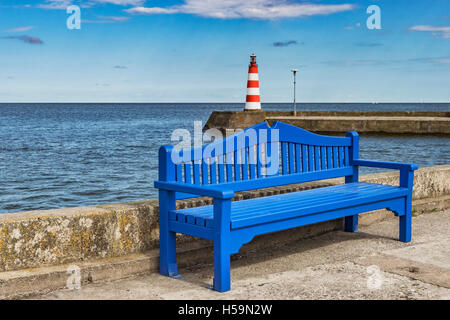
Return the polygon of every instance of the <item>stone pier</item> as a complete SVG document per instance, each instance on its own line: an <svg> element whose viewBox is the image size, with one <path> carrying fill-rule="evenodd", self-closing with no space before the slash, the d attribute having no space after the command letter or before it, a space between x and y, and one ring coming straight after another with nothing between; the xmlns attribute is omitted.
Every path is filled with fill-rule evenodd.
<svg viewBox="0 0 450 320"><path fill-rule="evenodd" d="M243 129L266 120L271 125L274 121L280 121L291 124L312 132L329 133L344 133L352 130L364 134L409 134L450 135L450 113L446 112L346 112L326 111L322 112L300 111L294 117L292 112L286 111L266 111L256 112L234 111L214 111L205 125L205 129L213 128L217 128L223 132L227 130L230 133L237 129Z"/></svg>

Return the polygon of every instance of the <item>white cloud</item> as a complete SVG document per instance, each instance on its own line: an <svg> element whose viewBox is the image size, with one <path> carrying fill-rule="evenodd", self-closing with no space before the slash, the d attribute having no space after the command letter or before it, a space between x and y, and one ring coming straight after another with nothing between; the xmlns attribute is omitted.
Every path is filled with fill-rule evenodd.
<svg viewBox="0 0 450 320"><path fill-rule="evenodd" d="M133 14L165 14L176 13L180 12L179 10L175 9L169 9L157 7L145 8L147 7L135 7L130 9L124 10L127 12Z"/></svg>
<svg viewBox="0 0 450 320"><path fill-rule="evenodd" d="M65 9L72 4L72 0L45 0L45 3L41 4L38 4L37 7L43 9Z"/></svg>
<svg viewBox="0 0 450 320"><path fill-rule="evenodd" d="M118 5L127 6L125 5L138 6L143 5L145 2L145 0L91 0L91 2L102 3L108 3Z"/></svg>
<svg viewBox="0 0 450 320"><path fill-rule="evenodd" d="M318 15L326 15L355 9L357 7L352 4L336 4L334 5L320 4L300 3L286 0L248 0L244 1L240 0L185 0L184 4L165 7L144 7L140 6L124 10L132 14L166 14L181 13L192 14L204 17L208 17L224 19L242 18L265 19L271 19L303 17Z"/></svg>
<svg viewBox="0 0 450 320"><path fill-rule="evenodd" d="M123 6L139 6L144 4L146 0L44 0L44 3L35 6L42 9L66 9L69 5L75 4L85 8L91 7L97 4L111 4Z"/></svg>
<svg viewBox="0 0 450 320"><path fill-rule="evenodd" d="M2 31L4 32L13 33L25 32L31 30L35 28L34 26L26 26L22 27L19 27L7 30Z"/></svg>
<svg viewBox="0 0 450 320"><path fill-rule="evenodd" d="M422 25L416 25L418 26L413 26L408 29L409 31L422 32L430 32L433 36L441 38L450 39L450 26L444 26L438 27L434 26Z"/></svg>
<svg viewBox="0 0 450 320"><path fill-rule="evenodd" d="M108 24L125 22L131 19L130 17L114 16L96 16L100 19L94 20L82 20L83 23L87 23L104 24Z"/></svg>

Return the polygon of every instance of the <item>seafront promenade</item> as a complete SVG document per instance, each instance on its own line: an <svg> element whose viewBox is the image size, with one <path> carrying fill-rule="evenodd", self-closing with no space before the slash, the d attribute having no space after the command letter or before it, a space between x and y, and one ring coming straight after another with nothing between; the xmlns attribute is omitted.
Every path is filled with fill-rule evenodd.
<svg viewBox="0 0 450 320"><path fill-rule="evenodd" d="M141 274L151 274L150 279L156 276L158 265L158 201L155 199L141 202L110 204L88 207L9 213L0 215L0 298L19 298L34 294L66 288L68 278L77 272L82 286L116 280ZM434 213L450 208L450 165L420 168L415 175L413 201L413 215L418 216L430 212ZM324 233L342 230L342 219L299 228L290 231L257 237L237 254L234 259L247 252L259 251L267 242L275 246L263 250L274 250L278 246L287 246L292 242L301 243L301 239L313 237ZM178 237L180 268L212 263L212 243L188 237ZM238 193L235 200L239 200L326 186L342 183L342 179L332 179L315 182ZM398 185L398 172L388 172L360 176L360 181ZM392 217L393 213L382 210L375 213L361 215L361 225L369 226ZM178 208L199 206L211 203L210 199L204 198L178 200ZM380 241L390 243L394 246L399 246L393 233L388 238L368 236L375 243ZM413 225L414 235L434 230L422 230L421 225ZM270 241L266 241L264 237L270 237ZM154 286L164 285L164 281Z"/></svg>
<svg viewBox="0 0 450 320"><path fill-rule="evenodd" d="M300 300L317 299L399 299L403 300L424 299L450 299L450 241L447 233L450 228L450 210L436 212L429 212L413 218L414 234L413 241L407 245L391 239L397 234L397 222L394 218L368 225L362 225L358 234L336 231L289 243L273 244L267 247L250 246L231 261L232 291L220 293L204 288L212 282L212 261L180 270L183 275L182 279L173 279L154 273L148 273L126 279L101 283L84 284L79 290L62 289L46 294L30 296L34 299L157 299L161 300L174 299L296 299Z"/></svg>

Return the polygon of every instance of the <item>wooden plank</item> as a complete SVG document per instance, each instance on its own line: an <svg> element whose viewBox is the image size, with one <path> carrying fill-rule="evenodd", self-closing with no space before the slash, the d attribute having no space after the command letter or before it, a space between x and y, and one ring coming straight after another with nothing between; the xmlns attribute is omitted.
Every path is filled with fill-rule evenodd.
<svg viewBox="0 0 450 320"><path fill-rule="evenodd" d="M316 146L314 146L314 158L315 162L314 169L315 171L319 171L320 169L320 147Z"/></svg>
<svg viewBox="0 0 450 320"><path fill-rule="evenodd" d="M233 156L234 152L230 152L226 154L226 170L227 182L232 182L233 180L233 160Z"/></svg>
<svg viewBox="0 0 450 320"><path fill-rule="evenodd" d="M403 196L408 192L407 188L400 188L392 186L366 183L352 183L348 184L332 186L315 189L260 198L251 199L244 201L232 202L232 212L231 214L232 220L241 219L284 211L294 209L309 207L313 205L324 205L328 203L332 203L343 202L352 205L354 199L368 198L371 199L378 196L394 197ZM187 217L191 216L203 217L205 220L211 218L213 214L212 206L200 207L176 210L177 213L182 213ZM272 206L275 200L278 206Z"/></svg>
<svg viewBox="0 0 450 320"><path fill-rule="evenodd" d="M205 185L209 184L209 182L208 161L211 159L202 159L201 163L202 173L202 184Z"/></svg>
<svg viewBox="0 0 450 320"><path fill-rule="evenodd" d="M281 122L275 121L272 126L272 129L279 129L279 137L280 141L312 145L315 146L351 146L351 140L347 137L336 137L320 135L313 133L298 127Z"/></svg>
<svg viewBox="0 0 450 320"><path fill-rule="evenodd" d="M295 151L294 153L295 144L293 143L289 143L288 146L289 153L288 157L289 163L289 173L295 173Z"/></svg>
<svg viewBox="0 0 450 320"><path fill-rule="evenodd" d="M331 147L334 149L332 150L333 156L333 168L338 168L338 156L337 147Z"/></svg>
<svg viewBox="0 0 450 320"><path fill-rule="evenodd" d="M304 173L308 171L308 164L307 166L308 159L307 146L305 145L301 145L302 151L302 172Z"/></svg>
<svg viewBox="0 0 450 320"><path fill-rule="evenodd" d="M210 170L210 183L212 184L216 184L217 182L217 161L216 157L210 159L210 166L209 164Z"/></svg>
<svg viewBox="0 0 450 320"><path fill-rule="evenodd" d="M300 173L302 171L301 166L302 168L301 157L301 145L299 144L295 144L295 150L296 168L296 173Z"/></svg>
<svg viewBox="0 0 450 320"><path fill-rule="evenodd" d="M348 147L344 147L344 162L345 166L349 166L350 165L349 156L349 149Z"/></svg>
<svg viewBox="0 0 450 320"><path fill-rule="evenodd" d="M255 179L255 169L256 165L255 150L254 146L252 146L248 148L249 153L249 159L248 157L249 165L249 173L250 179Z"/></svg>
<svg viewBox="0 0 450 320"><path fill-rule="evenodd" d="M206 227L205 220L204 218L200 217L196 217L195 220L195 224L202 227Z"/></svg>
<svg viewBox="0 0 450 320"><path fill-rule="evenodd" d="M176 181L181 182L183 182L183 176L182 172L183 168L183 165L179 164L177 164L176 166L175 164L176 172Z"/></svg>
<svg viewBox="0 0 450 320"><path fill-rule="evenodd" d="M284 211L278 212L275 214L269 214L261 217L261 215L249 218L232 219L232 228L238 228L253 225L260 224L302 216L329 211L336 211L342 208L349 208L361 205L366 205L371 203L385 200L389 200L402 197L403 192L400 190L395 193L389 193L377 195L373 195L369 197L360 196L352 199L351 203L345 200L341 201L331 202L325 204L321 204L320 201L316 201L316 203L308 207L295 208Z"/></svg>
<svg viewBox="0 0 450 320"><path fill-rule="evenodd" d="M241 150L242 162L242 179L244 180L248 180L249 173L248 170L248 155L247 151L249 151L245 148Z"/></svg>
<svg viewBox="0 0 450 320"><path fill-rule="evenodd" d="M240 156L241 154L240 150L238 150L234 152L234 173L235 181L240 181L241 179L241 160Z"/></svg>
<svg viewBox="0 0 450 320"><path fill-rule="evenodd" d="M185 183L189 183L190 185L192 182L192 178L191 165L190 163L186 163L184 164L185 176Z"/></svg>
<svg viewBox="0 0 450 320"><path fill-rule="evenodd" d="M309 145L308 146L308 170L309 172L314 171L314 147Z"/></svg>
<svg viewBox="0 0 450 320"><path fill-rule="evenodd" d="M325 170L327 169L326 158L326 147L322 147L324 146L320 147L321 151L320 149L321 166L321 170Z"/></svg>
<svg viewBox="0 0 450 320"><path fill-rule="evenodd" d="M328 146L326 147L327 151L327 169L331 169L333 168L332 155L332 147L328 147Z"/></svg>
<svg viewBox="0 0 450 320"><path fill-rule="evenodd" d="M407 191L396 188L383 187L363 185L362 188L343 188L327 189L330 187L315 189L311 192L302 191L294 193L289 193L289 196L283 197L279 195L275 196L271 199L260 198L252 199L240 205L233 206L233 219L240 219L245 217L265 215L265 212L277 212L306 207L313 205L322 205L333 202L341 202L348 203L351 207L351 202L355 199L367 198L368 199L380 195L393 195L396 197L400 195L404 195ZM269 205L274 201L280 201L275 208Z"/></svg>
<svg viewBox="0 0 450 320"><path fill-rule="evenodd" d="M288 169L287 158L288 157L287 152L287 143L285 142L281 142L281 150L282 168L282 174L285 175L288 173Z"/></svg>
<svg viewBox="0 0 450 320"><path fill-rule="evenodd" d="M198 161L194 161L193 164L193 170L194 184L195 184L199 185L201 181L200 172L200 163Z"/></svg>
<svg viewBox="0 0 450 320"><path fill-rule="evenodd" d="M262 148L261 144L258 143L256 146L256 154L257 158L256 163L256 169L257 177L260 178L262 177Z"/></svg>
<svg viewBox="0 0 450 320"><path fill-rule="evenodd" d="M232 191L237 192L271 187L290 184L334 178L350 175L353 171L352 167L343 167L345 168L340 168L321 171L275 176L269 176L262 179L254 179L250 180L226 183L204 186L200 186L193 188L189 185L183 183L179 184L175 183L172 184L155 181L155 186L161 188L172 190L178 192L191 192L195 194L215 194L221 192L228 193Z"/></svg>
<svg viewBox="0 0 450 320"><path fill-rule="evenodd" d="M343 167L344 165L344 156L343 147L338 147L338 151L339 163L339 167Z"/></svg>
<svg viewBox="0 0 450 320"><path fill-rule="evenodd" d="M279 176L280 174L280 159L281 147L279 142L277 141L272 141L274 142L270 142L270 157L273 162L271 165L274 166L273 172L272 176ZM272 155L272 150L275 154Z"/></svg>
<svg viewBox="0 0 450 320"><path fill-rule="evenodd" d="M206 228L195 225L185 224L174 221L169 221L169 227L172 232L182 233L185 234L210 240L213 240L214 236L213 229L211 228Z"/></svg>
<svg viewBox="0 0 450 320"><path fill-rule="evenodd" d="M316 214L300 216L295 216L294 218L281 220L266 224L260 224L249 227L247 223L243 222L232 222L232 229L236 232L232 232L233 237L239 237L240 235L237 231L248 234L248 233L255 234L263 234L297 227L344 217L350 215L384 208L396 205L401 201L401 197L397 199L390 199L352 207L326 211L320 214ZM244 229L239 229L243 227Z"/></svg>
<svg viewBox="0 0 450 320"><path fill-rule="evenodd" d="M225 182L225 169L224 160L224 156L223 154L219 156L218 157L218 167L219 179L219 183L221 183Z"/></svg>

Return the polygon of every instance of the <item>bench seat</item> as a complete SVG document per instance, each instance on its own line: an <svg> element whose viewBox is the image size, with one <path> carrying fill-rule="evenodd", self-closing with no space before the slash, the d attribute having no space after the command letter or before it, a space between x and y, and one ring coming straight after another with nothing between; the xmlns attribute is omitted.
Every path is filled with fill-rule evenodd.
<svg viewBox="0 0 450 320"><path fill-rule="evenodd" d="M338 185L265 197L232 202L231 207L231 229L237 229L260 224L326 212L331 209L336 210L374 202L403 197L407 194L408 189L395 186L377 184L361 182L355 182L342 185ZM214 228L213 205L200 207L183 209L169 211L169 221L175 221L179 223L186 223L212 229Z"/></svg>

